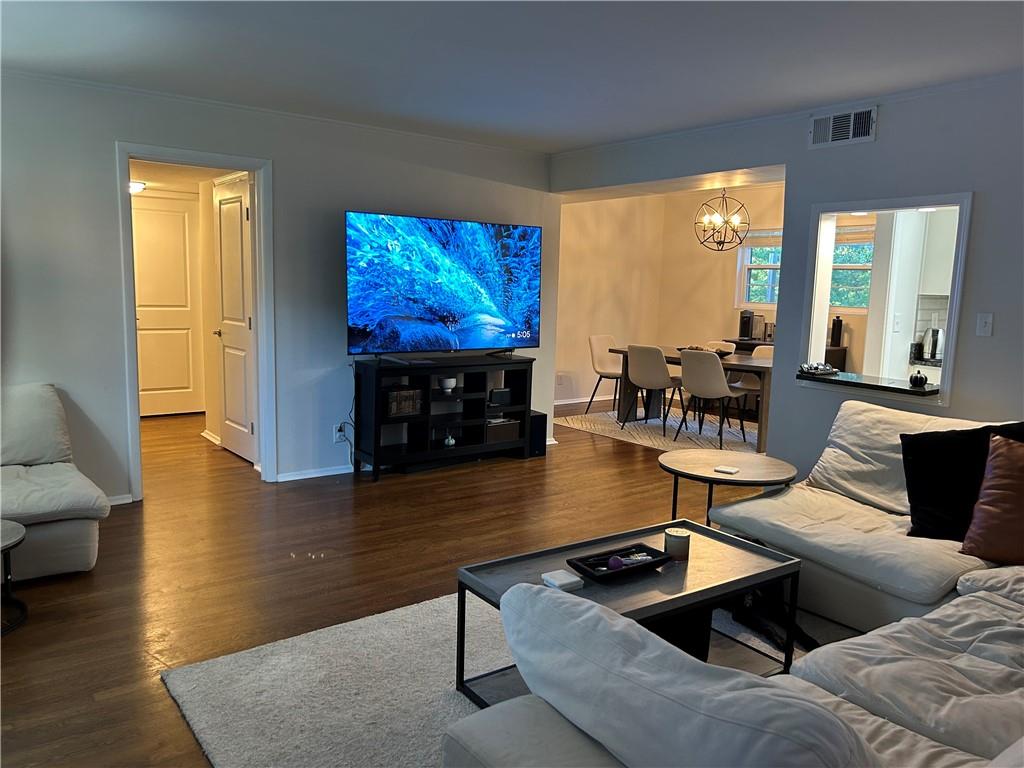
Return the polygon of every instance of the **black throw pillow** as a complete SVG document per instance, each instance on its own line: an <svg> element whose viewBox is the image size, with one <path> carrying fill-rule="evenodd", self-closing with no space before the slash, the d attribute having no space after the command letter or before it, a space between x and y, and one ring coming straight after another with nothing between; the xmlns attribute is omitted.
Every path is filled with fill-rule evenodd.
<svg viewBox="0 0 1024 768"><path fill-rule="evenodd" d="M1024 421L970 429L942 431L900 435L907 490L911 513L911 526L908 535L917 537L963 541L970 525L974 506L978 499L987 461L990 436L997 435L1024 443Z"/></svg>

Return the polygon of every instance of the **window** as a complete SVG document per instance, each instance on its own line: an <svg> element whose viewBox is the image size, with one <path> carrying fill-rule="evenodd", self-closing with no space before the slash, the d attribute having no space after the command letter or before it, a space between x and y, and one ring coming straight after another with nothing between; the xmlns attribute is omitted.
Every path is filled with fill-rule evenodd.
<svg viewBox="0 0 1024 768"><path fill-rule="evenodd" d="M833 254L833 262L830 297L831 307L867 309L869 301L872 263L874 248L873 240L838 242L843 233L841 229L837 233L837 241Z"/></svg>
<svg viewBox="0 0 1024 768"><path fill-rule="evenodd" d="M854 385L876 390L876 396L947 406L952 386L958 312L969 218L970 193L894 200L813 206L811 215L817 219L817 235L810 247L813 270L805 286L805 325L806 361L824 360L836 314L844 319L842 342L849 350L844 367L845 377L800 383L805 387ZM918 371L927 375L927 385L909 383ZM787 293L800 287L788 286Z"/></svg>
<svg viewBox="0 0 1024 768"><path fill-rule="evenodd" d="M849 309L867 309L869 299L874 243L874 227L851 227L837 229L830 297L831 307ZM754 308L766 305L775 305L778 301L782 251L781 232L751 232L739 250L739 275L736 306Z"/></svg>
<svg viewBox="0 0 1024 768"><path fill-rule="evenodd" d="M752 306L775 305L778 300L782 250L781 245L781 232L751 232L739 250L737 306L741 307Z"/></svg>

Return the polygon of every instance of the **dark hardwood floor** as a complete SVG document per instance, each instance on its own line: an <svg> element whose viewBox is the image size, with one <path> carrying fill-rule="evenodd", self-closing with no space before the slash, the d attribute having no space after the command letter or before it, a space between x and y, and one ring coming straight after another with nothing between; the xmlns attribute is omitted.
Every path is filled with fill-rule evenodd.
<svg viewBox="0 0 1024 768"><path fill-rule="evenodd" d="M160 670L214 657L453 592L456 566L662 521L669 517L672 482L656 465L656 450L560 427L545 459L499 459L408 475L385 475L378 484L349 475L281 484L263 484L249 464L201 439L202 416L147 418L142 425L145 501L117 507L101 525L99 562L91 573L43 579L15 585L30 609L27 624L2 639L0 698L3 766L77 766L206 765L205 758L159 678ZM705 487L683 483L680 508L695 520L703 518ZM720 502L752 493L723 487L715 496ZM582 412L582 405L558 412Z"/></svg>

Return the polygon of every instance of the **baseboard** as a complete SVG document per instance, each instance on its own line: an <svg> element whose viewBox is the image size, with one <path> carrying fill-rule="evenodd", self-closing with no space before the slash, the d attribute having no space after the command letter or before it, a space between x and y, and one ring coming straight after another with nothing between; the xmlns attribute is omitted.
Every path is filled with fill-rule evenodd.
<svg viewBox="0 0 1024 768"><path fill-rule="evenodd" d="M554 438L550 437L546 439L546 444L550 446L551 445L557 445L558 441Z"/></svg>
<svg viewBox="0 0 1024 768"><path fill-rule="evenodd" d="M208 430L204 430L200 435L212 443L217 446L221 446L221 439Z"/></svg>
<svg viewBox="0 0 1024 768"><path fill-rule="evenodd" d="M133 502L133 497L129 494L110 496L108 498L109 503L113 506L131 503Z"/></svg>
<svg viewBox="0 0 1024 768"><path fill-rule="evenodd" d="M333 467L327 467L291 472L278 473L277 482L286 482L295 480L315 478L319 477L353 473L353 468L351 464L347 464Z"/></svg>
<svg viewBox="0 0 1024 768"><path fill-rule="evenodd" d="M556 406L583 403L588 402L591 398L588 396L582 396L584 397L554 400L553 404ZM614 396L600 396L595 398L594 402L609 401L613 400Z"/></svg>

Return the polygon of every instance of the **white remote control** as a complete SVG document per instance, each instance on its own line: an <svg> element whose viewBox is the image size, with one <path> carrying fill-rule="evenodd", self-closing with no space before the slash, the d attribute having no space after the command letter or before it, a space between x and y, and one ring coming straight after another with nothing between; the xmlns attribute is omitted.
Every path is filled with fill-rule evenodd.
<svg viewBox="0 0 1024 768"><path fill-rule="evenodd" d="M717 473L732 475L739 473L739 468L732 466L725 465L715 466L714 471Z"/></svg>
<svg viewBox="0 0 1024 768"><path fill-rule="evenodd" d="M545 585L565 591L573 591L584 586L583 580L574 574L564 570L559 570L555 571L543 573L541 577Z"/></svg>

